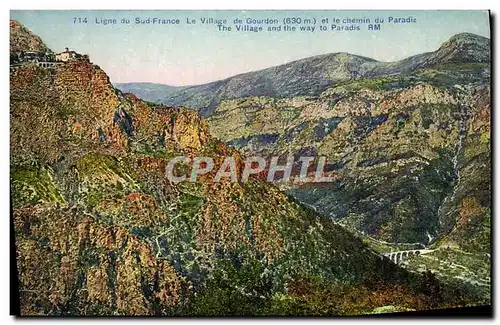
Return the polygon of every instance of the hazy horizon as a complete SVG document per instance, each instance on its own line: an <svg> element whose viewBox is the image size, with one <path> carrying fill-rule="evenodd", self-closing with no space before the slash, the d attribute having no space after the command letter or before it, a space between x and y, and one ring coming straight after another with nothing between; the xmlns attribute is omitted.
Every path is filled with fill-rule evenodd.
<svg viewBox="0 0 500 325"><path fill-rule="evenodd" d="M152 83L173 86L192 86L225 79L240 74L272 67L314 56L344 52L384 62L393 62L418 54L437 50L441 44L454 35L467 32L490 38L489 13L484 11L261 11L65 11L30 10L26 11L11 11L10 17L17 20L42 39L47 46L57 53L67 47L89 55L91 61L105 70L113 83ZM381 16L414 17L419 21L414 24L384 24L381 31L329 32L262 33L220 32L210 25L115 25L73 24L73 17L86 17L90 19L117 18L130 18L165 17L185 20L187 16L198 20L202 18L227 19L252 17L258 19L269 17L291 17L289 15L313 17L317 19L324 17L335 17L372 18Z"/></svg>

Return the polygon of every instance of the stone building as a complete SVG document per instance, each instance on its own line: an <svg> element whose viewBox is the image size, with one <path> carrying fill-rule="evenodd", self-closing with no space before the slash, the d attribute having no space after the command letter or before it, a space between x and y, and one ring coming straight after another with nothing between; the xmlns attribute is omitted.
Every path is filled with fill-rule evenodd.
<svg viewBox="0 0 500 325"><path fill-rule="evenodd" d="M79 54L74 51L71 50L71 52L67 47L64 52L57 53L55 57L56 61L60 61L65 62L73 60L75 60L78 58Z"/></svg>

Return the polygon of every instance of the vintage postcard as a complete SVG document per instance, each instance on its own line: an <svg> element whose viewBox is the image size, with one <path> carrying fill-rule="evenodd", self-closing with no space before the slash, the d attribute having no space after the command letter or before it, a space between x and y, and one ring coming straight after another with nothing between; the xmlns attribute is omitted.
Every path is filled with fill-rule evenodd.
<svg viewBox="0 0 500 325"><path fill-rule="evenodd" d="M467 312L491 316L491 71L490 12L486 11L101 11L14 10L10 14L10 150L12 293L13 314L24 316L256 316L453 315Z"/></svg>

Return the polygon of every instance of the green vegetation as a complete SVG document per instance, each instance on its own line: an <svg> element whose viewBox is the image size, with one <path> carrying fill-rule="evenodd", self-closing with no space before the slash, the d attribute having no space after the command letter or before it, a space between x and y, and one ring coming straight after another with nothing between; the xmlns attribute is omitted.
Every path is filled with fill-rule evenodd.
<svg viewBox="0 0 500 325"><path fill-rule="evenodd" d="M109 156L96 153L89 153L78 160L76 164L76 169L81 183L82 189L85 194L87 204L91 207L95 207L100 202L105 199L120 196L124 194L139 190L139 183L128 173L124 169L116 158Z"/></svg>
<svg viewBox="0 0 500 325"><path fill-rule="evenodd" d="M419 256L412 257L405 262L406 267L417 272L431 271L442 281L453 287L459 288L466 296L466 301L474 301L479 304L489 304L491 291L490 282L490 259L482 254L476 254L470 253L454 248L445 248L443 247L431 253Z"/></svg>
<svg viewBox="0 0 500 325"><path fill-rule="evenodd" d="M15 166L11 171L11 188L14 208L41 203L45 203L56 202L63 203L65 202L64 198L57 188L53 180L53 172L49 168L41 166L29 166L21 167Z"/></svg>

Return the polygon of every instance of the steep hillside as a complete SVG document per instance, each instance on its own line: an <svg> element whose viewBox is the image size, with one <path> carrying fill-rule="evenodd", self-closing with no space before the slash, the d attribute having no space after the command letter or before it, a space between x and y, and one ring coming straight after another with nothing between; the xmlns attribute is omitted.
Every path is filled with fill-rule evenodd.
<svg viewBox="0 0 500 325"><path fill-rule="evenodd" d="M10 77L11 162L11 187L21 313L25 315L235 315L354 314L376 312L386 305L393 311L424 309L485 303L477 297L457 295L453 288L444 286L430 274L421 275L408 272L382 257L359 239L332 221L317 214L257 177L245 182L212 182L214 172L200 176L196 182L171 183L165 176L168 160L179 155L212 157L219 166L223 158L232 155L241 169L241 154L212 136L205 121L194 111L145 103L133 95L125 95L112 87L105 72L86 60L74 60L47 69L28 63L12 70ZM190 172L179 167L175 173Z"/></svg>
<svg viewBox="0 0 500 325"><path fill-rule="evenodd" d="M126 92L130 90L142 99L169 105L182 105L192 108L199 109L203 116L210 116L215 108L222 100L246 97L262 96L277 98L288 98L298 96L317 96L327 88L340 83L355 79L380 77L410 72L456 62L465 63L480 63L489 62L490 54L490 40L484 37L468 33L464 33L453 36L436 51L413 56L397 62L381 62L368 58L345 53L335 53L306 58L275 67L242 74L207 84L173 89L168 86L163 98L155 91L162 85L142 84L136 84L132 90L127 84L116 84L117 88Z"/></svg>

